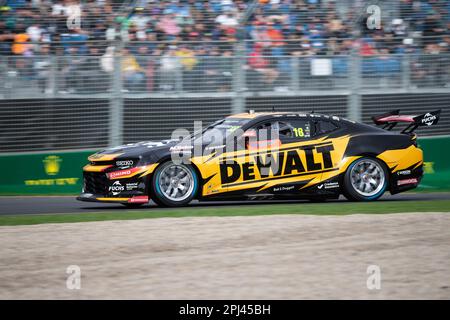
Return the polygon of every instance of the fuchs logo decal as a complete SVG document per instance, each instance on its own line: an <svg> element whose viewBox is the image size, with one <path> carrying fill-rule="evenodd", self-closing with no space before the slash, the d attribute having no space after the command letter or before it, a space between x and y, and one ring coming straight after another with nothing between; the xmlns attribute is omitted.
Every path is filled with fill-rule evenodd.
<svg viewBox="0 0 450 320"><path fill-rule="evenodd" d="M334 149L332 144L318 146L310 145L299 147L294 149L277 152L271 152L267 153L265 159L258 153L253 156L253 161L246 162L241 164L235 161L228 161L220 163L220 173L222 185L232 183L238 180L242 176L242 181L258 180L255 174L259 174L261 179L282 177L292 175L313 172L317 172L326 169L330 169L334 166L332 164L331 153ZM316 162L314 153L320 156L322 161ZM305 161L302 161L302 156L304 156Z"/></svg>
<svg viewBox="0 0 450 320"><path fill-rule="evenodd" d="M124 191L125 187L121 185L120 181L116 181L109 187L109 191L113 194L111 195L117 195Z"/></svg>
<svg viewBox="0 0 450 320"><path fill-rule="evenodd" d="M426 124L428 126L432 125L437 118L436 116L431 114L432 113L426 113L424 117L421 122L423 123L421 124Z"/></svg>

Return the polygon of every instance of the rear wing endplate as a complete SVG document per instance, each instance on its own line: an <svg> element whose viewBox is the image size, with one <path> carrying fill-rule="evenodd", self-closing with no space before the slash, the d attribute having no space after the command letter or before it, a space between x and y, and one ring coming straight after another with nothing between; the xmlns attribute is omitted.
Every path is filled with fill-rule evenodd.
<svg viewBox="0 0 450 320"><path fill-rule="evenodd" d="M402 133L411 133L415 130L420 126L427 126L436 125L440 117L441 109L429 112L419 115L401 115L399 109L382 114L372 117L373 122L377 125L383 125L383 129L391 130L399 123L407 123L409 124L406 128L402 130Z"/></svg>

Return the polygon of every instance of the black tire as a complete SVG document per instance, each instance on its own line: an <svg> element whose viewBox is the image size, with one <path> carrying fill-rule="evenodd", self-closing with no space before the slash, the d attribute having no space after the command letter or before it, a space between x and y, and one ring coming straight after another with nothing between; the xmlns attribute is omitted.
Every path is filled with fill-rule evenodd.
<svg viewBox="0 0 450 320"><path fill-rule="evenodd" d="M344 178L343 194L349 201L372 201L376 200L382 196L387 188L389 183L389 174L386 165L381 161L373 157L362 157L351 163L346 172ZM366 168L364 172L362 170Z"/></svg>
<svg viewBox="0 0 450 320"><path fill-rule="evenodd" d="M186 205L196 196L199 186L197 174L192 165L180 164L176 164L171 161L167 161L157 167L152 177L150 191L151 189L152 198L157 205L173 207ZM172 177L170 175L171 170L174 170L175 174L177 169L181 171ZM184 192L184 189L179 189L183 187L187 188L186 193L181 195L177 198L178 195ZM177 189L175 196L171 196L170 193L175 189ZM166 181L168 177L170 181ZM183 174L187 174L184 177Z"/></svg>

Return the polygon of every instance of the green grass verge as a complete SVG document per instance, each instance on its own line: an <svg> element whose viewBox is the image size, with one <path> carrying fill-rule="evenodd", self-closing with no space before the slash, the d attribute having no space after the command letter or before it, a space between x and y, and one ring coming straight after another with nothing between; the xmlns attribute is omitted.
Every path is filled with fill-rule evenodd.
<svg viewBox="0 0 450 320"><path fill-rule="evenodd" d="M283 214L301 214L324 215L343 215L359 213L381 214L386 213L415 212L450 212L450 200L438 200L434 201L384 201L365 203L353 203L349 202L339 203L307 203L285 204L250 205L234 206L212 207L202 207L180 208L168 210L164 210L153 208L146 210L125 210L71 214L22 215L16 215L0 216L0 226L25 225L52 223L68 223L113 220L125 220L170 217L194 217L217 216L249 216Z"/></svg>

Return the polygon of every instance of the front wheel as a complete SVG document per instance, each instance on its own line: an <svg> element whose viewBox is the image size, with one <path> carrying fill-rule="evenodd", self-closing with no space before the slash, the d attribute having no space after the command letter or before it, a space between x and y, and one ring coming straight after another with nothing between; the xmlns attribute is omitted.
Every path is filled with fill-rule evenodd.
<svg viewBox="0 0 450 320"><path fill-rule="evenodd" d="M385 191L388 183L388 173L385 164L376 158L364 157L354 161L348 168L344 177L344 194L347 199L357 201L368 201L375 200L381 197Z"/></svg>
<svg viewBox="0 0 450 320"><path fill-rule="evenodd" d="M198 187L197 175L194 169L191 165L177 164L169 160L158 167L152 177L152 187L154 200L157 204L167 206L180 206L188 204L196 195Z"/></svg>

